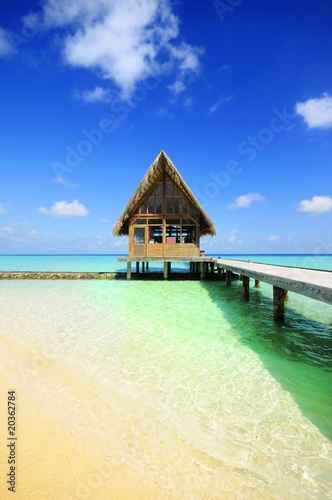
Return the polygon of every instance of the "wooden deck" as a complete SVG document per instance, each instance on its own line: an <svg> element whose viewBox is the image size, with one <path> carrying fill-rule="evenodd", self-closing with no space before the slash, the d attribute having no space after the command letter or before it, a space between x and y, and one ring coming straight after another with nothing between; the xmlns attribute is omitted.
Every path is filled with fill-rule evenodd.
<svg viewBox="0 0 332 500"><path fill-rule="evenodd" d="M273 286L274 318L277 321L284 321L284 301L287 296L288 290L323 302L332 305L332 271L326 271L294 267L290 267L233 260L229 259L216 259L216 266L221 269L226 270L226 283L230 286L232 278L232 273L236 273L242 276L243 286L243 295L245 299L249 299L249 284L250 278L255 279L255 285L259 286L260 280Z"/></svg>
<svg viewBox="0 0 332 500"><path fill-rule="evenodd" d="M131 278L131 272L132 262L136 263L135 279L182 279L186 278L195 279L226 279L226 285L230 286L233 279L242 279L243 289L243 298L249 301L250 278L255 279L255 287L262 281L273 286L273 294L274 316L275 321L284 321L284 302L289 291L332 305L332 271L327 271L259 263L229 259L217 259L213 257L202 256L189 258L173 257L168 258L136 257L118 257L119 262L127 262L127 272L17 272L4 271L0 272L0 279L118 279ZM184 276L185 273L171 273L171 262L189 262L191 272ZM153 273L147 272L149 262L162 262L164 266L164 273Z"/></svg>

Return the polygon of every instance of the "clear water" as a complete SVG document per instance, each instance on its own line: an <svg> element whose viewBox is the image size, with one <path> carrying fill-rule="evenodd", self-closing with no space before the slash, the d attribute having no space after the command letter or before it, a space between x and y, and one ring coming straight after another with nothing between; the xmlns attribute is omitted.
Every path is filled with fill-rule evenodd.
<svg viewBox="0 0 332 500"><path fill-rule="evenodd" d="M273 322L271 286L262 284L258 289L252 288L249 304L243 301L239 282L227 288L223 282L163 281L4 281L0 282L1 319L0 341L26 362L27 371L18 370L17 377L43 412L51 413L69 427L76 411L83 423L76 430L80 438L109 449L165 490L165 498L332 498L332 310L331 306L291 293L286 306L286 323L279 325ZM79 270L102 271L123 270L122 264L113 256L0 256L0 270ZM332 256L239 256L239 259L326 269L332 269ZM83 388L99 397L98 418L93 417L97 412L88 401L75 396L54 376L63 372L69 385ZM45 382L53 387L53 394L42 392ZM110 425L117 430L108 438ZM114 412L119 418L110 420Z"/></svg>

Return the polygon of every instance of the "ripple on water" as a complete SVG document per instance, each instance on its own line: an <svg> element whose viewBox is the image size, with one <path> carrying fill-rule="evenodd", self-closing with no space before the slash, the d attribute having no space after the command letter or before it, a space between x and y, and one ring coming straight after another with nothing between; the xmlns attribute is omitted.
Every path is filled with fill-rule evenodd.
<svg viewBox="0 0 332 500"><path fill-rule="evenodd" d="M281 328L272 323L270 306L264 296L257 294L249 307L236 297L236 290L219 290L223 284L190 282L97 282L7 282L1 284L3 315L0 337L31 351L36 350L50 362L48 371L40 371L40 376L50 377L57 366L72 375L71 384L75 382L99 395L105 403L123 415L123 421L116 424L124 437L129 455L138 468L177 488L184 494L204 486L217 496L222 471L235 474L245 487L256 489L267 487L272 496L293 497L319 495L323 499L330 492L331 445L326 436L332 427L328 408L331 373L324 369L326 350L329 344L325 326L320 325L321 333L316 334L317 319L301 319L297 314ZM67 396L65 386L54 384L54 393L61 392L64 401ZM77 412L85 416L84 401L77 401ZM264 306L258 312L257 301Z"/></svg>

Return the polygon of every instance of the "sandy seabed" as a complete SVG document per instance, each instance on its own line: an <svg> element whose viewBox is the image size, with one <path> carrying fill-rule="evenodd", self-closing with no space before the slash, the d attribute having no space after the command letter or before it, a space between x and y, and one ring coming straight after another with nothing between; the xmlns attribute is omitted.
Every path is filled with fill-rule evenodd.
<svg viewBox="0 0 332 500"><path fill-rule="evenodd" d="M266 498L277 498L273 493L250 483L247 479L234 472L231 467L225 467L216 478L212 467L202 470L199 463L195 462L188 443L178 440L165 429L158 429L153 420L133 404L129 404L127 415L116 410L117 403L112 407L78 379L68 370L60 369L55 365L40 371L42 360L36 353L27 352L22 346L14 346L7 341L0 340L1 351L0 402L2 419L0 430L0 498L26 500L56 500L169 499L205 499ZM8 463L7 398L9 390L16 390L16 463L15 494L8 490L7 476L10 467Z"/></svg>

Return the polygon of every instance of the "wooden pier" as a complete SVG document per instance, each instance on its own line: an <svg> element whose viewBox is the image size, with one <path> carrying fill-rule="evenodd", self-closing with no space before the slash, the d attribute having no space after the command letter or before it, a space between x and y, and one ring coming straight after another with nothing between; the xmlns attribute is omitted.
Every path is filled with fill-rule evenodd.
<svg viewBox="0 0 332 500"><path fill-rule="evenodd" d="M196 258L166 258L162 259L164 267L164 279L168 279L171 269L171 262L189 262L191 272L197 273L199 278L203 279L217 272L220 280L223 276L229 287L234 279L241 279L243 284L243 298L249 301L250 278L255 279L255 287L259 286L261 281L273 286L274 321L284 321L284 303L288 296L288 290L332 305L332 271L326 271L303 268L265 264L229 259L218 259L211 257L198 257ZM144 273L149 270L149 262L162 260L158 258L119 257L119 261L127 262L127 280L132 278L132 263L136 262L136 277L140 270Z"/></svg>
<svg viewBox="0 0 332 500"><path fill-rule="evenodd" d="M232 277L232 273L236 273L242 277L243 287L243 298L249 300L249 286L250 278L255 279L255 286L259 286L260 281L267 283L273 286L274 321L284 321L284 303L288 290L326 303L332 305L332 271L317 270L287 266L283 266L233 260L229 259L216 259L216 267L226 271L226 284L231 286Z"/></svg>
<svg viewBox="0 0 332 500"><path fill-rule="evenodd" d="M287 297L288 291L294 292L319 301L332 305L332 271L316 270L296 267L257 263L253 262L202 256L189 258L171 257L162 259L150 257L119 257L118 261L127 263L127 272L38 272L0 271L0 279L40 279L53 280L62 279L68 280L79 279L132 279L132 266L135 262L135 271L133 277L137 279L212 279L225 280L227 286L231 286L233 280L242 280L243 292L243 298L249 301L250 291L250 278L255 280L255 287L258 287L261 281L273 286L273 294L274 316L275 321L284 321L284 302ZM172 273L171 264L180 262L189 263L190 272L184 273ZM149 267L150 262L163 262L163 273L150 272Z"/></svg>

